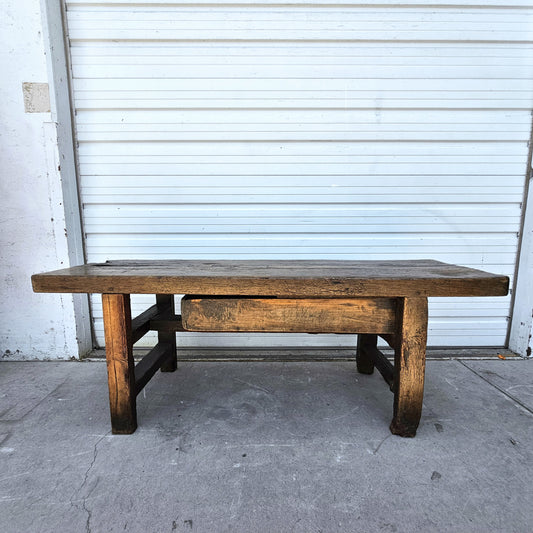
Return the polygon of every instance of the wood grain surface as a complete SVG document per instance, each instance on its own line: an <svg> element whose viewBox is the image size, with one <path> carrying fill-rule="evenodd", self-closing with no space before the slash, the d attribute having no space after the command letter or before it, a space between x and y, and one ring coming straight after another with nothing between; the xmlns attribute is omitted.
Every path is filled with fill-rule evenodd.
<svg viewBox="0 0 533 533"><path fill-rule="evenodd" d="M136 408L135 367L133 356L130 298L129 294L102 294L106 348L106 357L108 376L109 399L112 430L112 434L130 434L134 432L137 426Z"/></svg>
<svg viewBox="0 0 533 533"><path fill-rule="evenodd" d="M428 260L375 261L297 260L260 261L256 260L225 260L213 261L191 260L126 260L96 264L89 264L32 276L33 289L37 292L171 294L238 295L336 297L369 296L373 297L462 296L490 296L507 295L510 278L474 269Z"/></svg>
<svg viewBox="0 0 533 533"><path fill-rule="evenodd" d="M189 331L254 332L286 332L325 333L393 333L395 322L396 300L385 298L365 299L329 298L264 298L187 296L182 299L181 309L183 328Z"/></svg>
<svg viewBox="0 0 533 533"><path fill-rule="evenodd" d="M406 437L414 437L421 417L424 385L428 316L428 304L426 298L403 298L398 300L397 321L397 344L395 348L394 379L394 414L390 427L391 433Z"/></svg>
<svg viewBox="0 0 533 533"><path fill-rule="evenodd" d="M168 348L168 356L161 366L161 372L174 372L177 368L177 351L176 332L158 332L158 343L165 344ZM159 310L159 316L165 316L169 317L174 316L175 312L174 299L173 295L158 294L156 297L156 304Z"/></svg>

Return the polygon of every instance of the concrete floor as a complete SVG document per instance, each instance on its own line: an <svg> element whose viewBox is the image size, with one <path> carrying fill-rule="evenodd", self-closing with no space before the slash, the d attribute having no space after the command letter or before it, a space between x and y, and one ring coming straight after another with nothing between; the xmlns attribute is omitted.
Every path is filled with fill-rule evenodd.
<svg viewBox="0 0 533 533"><path fill-rule="evenodd" d="M404 439L390 435L388 428L392 412L392 395L379 375L359 376L352 362L308 363L182 363L177 373L156 375L138 399L139 429L131 436L110 435L105 363L0 363L0 529L2 533L127 532L157 533L162 532L321 532L533 532L533 362L522 360L428 361L424 412L416 439Z"/></svg>

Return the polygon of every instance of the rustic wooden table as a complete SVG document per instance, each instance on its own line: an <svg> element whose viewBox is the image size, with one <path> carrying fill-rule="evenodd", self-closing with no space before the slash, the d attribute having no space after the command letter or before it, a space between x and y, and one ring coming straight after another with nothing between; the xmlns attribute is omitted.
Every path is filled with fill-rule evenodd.
<svg viewBox="0 0 533 533"><path fill-rule="evenodd" d="M406 437L415 436L421 415L423 394L427 327L427 296L502 296L508 293L508 277L430 260L396 261L360 261L278 260L274 261L128 260L85 265L34 275L32 281L35 292L102 293L112 432L116 434L132 434L137 427L136 396L159 368L165 372L177 370L175 331L358 333L356 361L359 372L370 375L377 367L394 394L393 418L390 427L392 433ZM132 346L150 330L158 331L158 344L135 366ZM156 294L156 304L132 320L130 306L130 294ZM385 339L395 351L394 365L390 363L377 347L377 335ZM174 314L174 294L186 295L182 300L182 316Z"/></svg>

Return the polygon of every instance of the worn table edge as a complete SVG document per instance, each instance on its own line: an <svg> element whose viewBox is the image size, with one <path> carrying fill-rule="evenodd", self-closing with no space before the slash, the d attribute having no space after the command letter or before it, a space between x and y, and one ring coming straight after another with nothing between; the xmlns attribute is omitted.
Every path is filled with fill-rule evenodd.
<svg viewBox="0 0 533 533"><path fill-rule="evenodd" d="M509 277L472 268L458 266L431 260L413 260L402 262L417 265L453 266L476 275L471 278L447 276L426 277L422 279L434 287L421 287L421 278L377 278L345 277L341 279L316 275L311 276L275 277L232 275L227 276L213 275L188 276L172 275L155 275L149 276L126 272L119 275L106 273L106 268L120 263L128 270L126 263L134 265L136 261L123 261L87 264L32 275L33 292L46 293L83 293L90 294L113 293L148 294L192 294L244 296L257 293L257 286L261 286L261 295L290 296L296 295L322 297L405 297L411 296L438 297L454 296L463 297L488 296L506 296L509 290ZM366 262L330 260L327 264L347 265ZM313 290L306 286L310 279L320 284L319 289ZM138 286L140 278L149 279L142 288ZM280 260L273 263L293 263L296 261ZM97 268L96 273L86 273L88 268ZM223 279L232 289L221 287ZM385 285L387 290L378 290L379 285ZM197 260L203 264L212 264L213 262ZM240 263L261 263L258 261L244 261ZM167 263L179 265L179 260ZM144 266L150 265L150 261L144 261ZM392 260L379 263L396 263ZM309 261L298 260L303 264ZM240 289L235 289L235 285L239 285ZM165 263L160 261L153 264Z"/></svg>

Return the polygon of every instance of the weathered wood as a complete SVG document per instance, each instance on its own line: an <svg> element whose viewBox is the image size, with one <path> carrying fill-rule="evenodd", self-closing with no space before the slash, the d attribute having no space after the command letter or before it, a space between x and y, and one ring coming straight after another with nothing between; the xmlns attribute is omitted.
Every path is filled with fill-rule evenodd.
<svg viewBox="0 0 533 533"><path fill-rule="evenodd" d="M395 348L397 344L397 339L395 334L380 334L379 336L383 338L389 345L391 348L395 349Z"/></svg>
<svg viewBox="0 0 533 533"><path fill-rule="evenodd" d="M376 367L387 384L388 384L391 391L394 391L394 366L376 346L375 346L370 349L370 353Z"/></svg>
<svg viewBox="0 0 533 533"><path fill-rule="evenodd" d="M85 265L32 276L33 287L36 292L126 293L149 294L259 295L264 296L329 297L400 297L451 296L487 296L506 295L508 291L508 277L431 260L373 261L316 261L311 260L233 261L168 260L164 261L110 261L106 263Z"/></svg>
<svg viewBox="0 0 533 533"><path fill-rule="evenodd" d="M159 312L159 307L155 304L148 309L132 320L132 339L133 345L144 336L150 329L150 322Z"/></svg>
<svg viewBox="0 0 533 533"><path fill-rule="evenodd" d="M103 312L105 335L110 407L112 434L130 434L134 432L137 426L136 409L136 398L134 364L132 349L133 345L132 339L130 298L129 294L102 294Z"/></svg>
<svg viewBox="0 0 533 533"><path fill-rule="evenodd" d="M168 360L172 346L161 342L151 349L149 353L144 356L135 367L135 394L137 395L144 387L162 365Z"/></svg>
<svg viewBox="0 0 533 533"><path fill-rule="evenodd" d="M261 332L351 333L358 332L364 333L389 332L394 331L396 304L395 299L377 298L371 299L365 298L353 299L341 298L291 298L268 298L187 296L182 299L181 309L183 326L187 331Z"/></svg>
<svg viewBox="0 0 533 533"><path fill-rule="evenodd" d="M410 261L115 261L102 264L86 265L33 276L32 280L35 292L65 292L102 293L112 433L132 433L136 427L136 396L157 370L171 371L176 369L176 331L192 330L197 331L253 331L331 333L359 333L357 365L360 372L369 373L376 367L394 391L394 415L390 428L393 433L406 437L414 436L420 420L422 406L427 328L427 296L495 296L508 294L508 277L428 260ZM157 330L159 343L135 368L131 346L149 330ZM129 293L156 294L157 303L134 320L132 327ZM377 348L377 335L382 336L395 350L394 368ZM183 300L183 321L174 311L173 294L204 294Z"/></svg>
<svg viewBox="0 0 533 533"><path fill-rule="evenodd" d="M392 433L404 437L414 437L421 417L423 396L427 332L428 310L426 298L400 298L398 302L397 327L397 345L395 351L394 380L394 413L390 428Z"/></svg>
<svg viewBox="0 0 533 533"><path fill-rule="evenodd" d="M187 331L183 328L181 315L177 315L172 315L164 316L160 315L156 315L150 322L150 330L154 331L163 332L183 332Z"/></svg>
<svg viewBox="0 0 533 533"><path fill-rule="evenodd" d="M363 335L359 334L358 339L356 360L358 372L365 374L372 374L375 366L378 370L392 391L394 384L394 366L377 347L377 335Z"/></svg>
<svg viewBox="0 0 533 533"><path fill-rule="evenodd" d="M176 336L175 332L168 332L158 331L158 342L167 346L167 358L161 363L161 372L174 372L177 368L177 351ZM158 316L168 317L170 316L174 316L175 312L174 295L157 294L156 297L156 305L159 311Z"/></svg>
<svg viewBox="0 0 533 533"><path fill-rule="evenodd" d="M357 342L356 363L358 372L361 373L371 375L374 371L374 361L370 351L372 348L376 347L377 341L377 335L373 334L358 334Z"/></svg>

